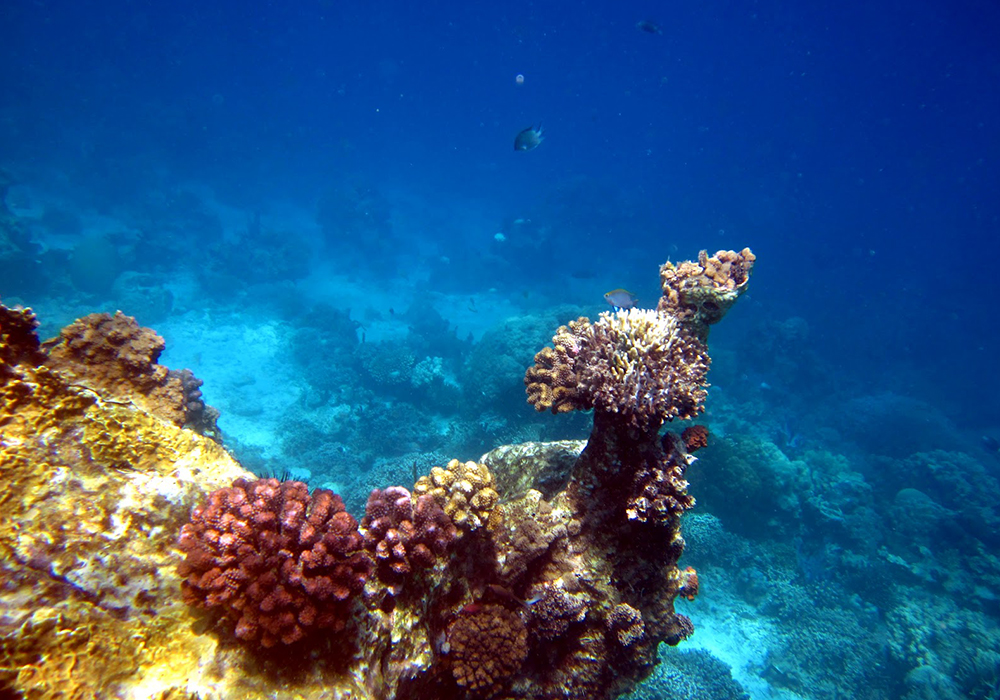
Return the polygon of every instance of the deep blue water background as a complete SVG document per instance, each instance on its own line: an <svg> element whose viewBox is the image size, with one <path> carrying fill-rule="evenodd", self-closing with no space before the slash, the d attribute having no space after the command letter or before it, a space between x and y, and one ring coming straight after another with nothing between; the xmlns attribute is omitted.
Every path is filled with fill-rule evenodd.
<svg viewBox="0 0 1000 700"><path fill-rule="evenodd" d="M660 262L694 257L698 250L751 247L759 258L750 293L712 335L716 361L708 419L718 434L767 440L794 462L810 449L847 458L835 490L844 519L861 507L868 519L841 542L830 523L774 499L771 527L748 526L720 493L707 510L737 534L776 547L793 542L795 573L806 586L827 569L883 560L899 525L887 504L904 488L920 489L951 514L956 558L990 547L997 505L980 504L962 516L970 492L994 493L1000 462L982 438L1000 439L998 294L1000 249L1000 6L993 2L501 3L12 2L0 7L0 164L14 179L6 201L27 232L0 257L0 297L35 306L54 329L84 312L123 308L122 273L149 275L142 288L173 286L175 302L155 312L123 307L176 343L181 365L201 361L187 337L208 333L192 315L196 309L255 308L294 349L298 413L276 416L286 449L256 452L294 467L288 456L334 441L348 453L352 430L321 427L307 436L290 430L340 406L380 403L396 428L408 421L398 458L514 437L585 436L586 420L535 417L521 401L520 376L496 376L496 394L474 387L476 347L508 316L538 316L543 344L557 322L601 311L602 292L624 285L652 305ZM414 360L444 358L444 389L417 396L392 378L349 384L371 358L319 370L303 348L332 326L304 316L320 302L351 315L324 343L354 354L360 341L405 342ZM888 601L875 604L887 677L871 697L996 697L997 682L927 680L931 671L957 678L942 652L906 659ZM938 576L916 577L926 595L973 611L986 639L995 633L1000 566L993 560L950 588ZM226 420L224 372L207 359L196 371ZM828 695L756 669L765 682L753 694ZM523 128L540 123L547 138L535 152L514 153L513 138ZM442 436L461 419L480 427L460 439L427 440L428 424ZM280 249L280 266L245 257L266 245ZM859 474L867 496L844 495L846 474ZM352 471L381 469L370 453L350 463ZM833 577L845 597L857 594L856 580ZM233 443L250 450L254 441L232 425ZM838 500L813 485L800 499ZM949 478L965 485L945 488L936 479L946 461ZM986 660L981 675L1000 674L1000 659ZM914 583L889 571L883 587ZM643 18L657 23L662 34L639 31ZM102 235L111 246L80 252ZM969 604L963 585L984 589ZM97 283L80 265L101 266ZM764 490L794 487L776 477ZM881 533L861 547L860 531ZM938 449L954 457L919 460Z"/></svg>

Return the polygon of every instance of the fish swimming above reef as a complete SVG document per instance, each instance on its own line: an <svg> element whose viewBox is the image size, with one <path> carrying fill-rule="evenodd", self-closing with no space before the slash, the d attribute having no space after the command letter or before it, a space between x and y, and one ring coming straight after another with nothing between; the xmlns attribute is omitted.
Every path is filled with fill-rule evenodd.
<svg viewBox="0 0 1000 700"><path fill-rule="evenodd" d="M604 294L605 299L613 308L626 310L636 307L638 300L637 296L625 289L618 288L610 291Z"/></svg>
<svg viewBox="0 0 1000 700"><path fill-rule="evenodd" d="M643 19L636 23L636 28L644 32L652 34L662 34L662 30L660 29L659 25L652 21L647 19Z"/></svg>
<svg viewBox="0 0 1000 700"><path fill-rule="evenodd" d="M514 143L514 151L530 151L538 147L544 139L542 126L536 127L528 127L517 134Z"/></svg>

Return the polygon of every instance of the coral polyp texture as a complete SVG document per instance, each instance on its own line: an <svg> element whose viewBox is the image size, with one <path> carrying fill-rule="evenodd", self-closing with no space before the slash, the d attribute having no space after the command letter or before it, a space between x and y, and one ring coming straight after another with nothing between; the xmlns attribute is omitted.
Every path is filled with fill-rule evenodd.
<svg viewBox="0 0 1000 700"><path fill-rule="evenodd" d="M493 477L486 465L472 461L463 462L453 459L444 467L433 467L430 474L419 478L414 487L414 493L419 495L430 494L460 530L474 530L487 524L499 497L494 487Z"/></svg>
<svg viewBox="0 0 1000 700"><path fill-rule="evenodd" d="M620 413L631 422L642 427L677 418L691 418L700 410L705 396L706 375L709 363L706 347L674 316L657 311L634 309L605 312L592 324L583 319L559 328L553 340L554 348L545 348L535 356L536 365L527 370L525 378L529 402L537 409L560 413L575 409L594 409Z"/></svg>
<svg viewBox="0 0 1000 700"><path fill-rule="evenodd" d="M693 624L675 608L675 599L696 597L698 573L677 565L684 549L680 516L693 505L684 471L708 436L699 430L659 434L665 422L694 415L702 404L708 360L697 319L663 310L608 313L594 323L581 319L559 329L554 346L534 369L528 392L536 407L556 411L594 409L594 425L585 448L579 441L500 446L475 460L453 460L418 479L411 489L395 486L373 490L359 525L333 492L248 474L215 442L186 427L190 421L159 411L165 373L154 365L160 342L121 317L92 317L52 344L39 345L31 312L0 308L0 579L0 696L52 698L147 698L357 700L610 700L633 690L655 668L659 643L678 644L693 632ZM717 253L711 283L728 292L740 291L735 261Z"/></svg>
<svg viewBox="0 0 1000 700"><path fill-rule="evenodd" d="M660 278L662 294L657 308L674 316L690 325L698 337L707 338L708 326L718 322L746 290L756 258L748 247L739 252L722 250L710 257L706 251L701 251L697 262L687 261L676 264L667 261L660 267Z"/></svg>
<svg viewBox="0 0 1000 700"><path fill-rule="evenodd" d="M585 399L579 396L579 379L575 372L577 357L581 350L581 340L587 337L591 325L589 319L581 317L567 325L559 327L553 339L553 347L545 347L535 355L535 365L528 369L525 379L529 401L539 411L550 410L554 413L562 413L586 407Z"/></svg>
<svg viewBox="0 0 1000 700"><path fill-rule="evenodd" d="M484 695L502 688L514 677L528 655L527 628L520 615L498 604L473 605L459 613L458 617L447 628L447 643L453 676L459 685L471 692Z"/></svg>
<svg viewBox="0 0 1000 700"><path fill-rule="evenodd" d="M202 403L199 388L201 384L189 370L173 371L155 362L165 348L165 341L151 329L142 327L132 318L119 311L113 315L105 313L88 315L63 328L59 336L42 344L48 356L46 364L73 381L110 398L134 402L143 409L179 426L192 427L202 434L213 435L218 431L215 425L218 412Z"/></svg>
<svg viewBox="0 0 1000 700"><path fill-rule="evenodd" d="M310 494L306 483L269 478L257 480L237 479L232 486L211 493L206 504L193 509L190 522L183 526L178 543L187 556L177 569L184 579L181 589L185 603L220 611L235 624L235 636L241 640L260 643L264 647L297 642L316 630L341 628L351 611L346 604L361 590L373 567L355 519L347 513L340 496L321 488Z"/></svg>
<svg viewBox="0 0 1000 700"><path fill-rule="evenodd" d="M361 524L364 535L364 545L376 563L379 580L388 585L402 584L413 572L428 568L444 557L458 534L456 527L430 494L418 495L415 505L411 493L403 487L397 486L372 490L366 505L366 512Z"/></svg>

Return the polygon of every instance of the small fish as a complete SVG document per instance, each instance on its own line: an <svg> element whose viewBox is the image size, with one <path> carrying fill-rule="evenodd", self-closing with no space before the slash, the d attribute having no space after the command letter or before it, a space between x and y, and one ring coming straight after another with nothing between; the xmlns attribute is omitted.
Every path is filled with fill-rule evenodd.
<svg viewBox="0 0 1000 700"><path fill-rule="evenodd" d="M627 310L636 307L638 299L634 294L627 290L619 288L609 291L603 295L608 304L617 309Z"/></svg>
<svg viewBox="0 0 1000 700"><path fill-rule="evenodd" d="M528 127L517 134L514 143L514 151L529 151L534 149L539 146L544 139L542 126L536 127Z"/></svg>
<svg viewBox="0 0 1000 700"><path fill-rule="evenodd" d="M982 444L983 448L988 452L996 453L1000 451L1000 441L999 441L991 436L982 436Z"/></svg>
<svg viewBox="0 0 1000 700"><path fill-rule="evenodd" d="M656 23L648 19L644 19L636 23L636 28L644 32L652 34L662 34L662 31Z"/></svg>

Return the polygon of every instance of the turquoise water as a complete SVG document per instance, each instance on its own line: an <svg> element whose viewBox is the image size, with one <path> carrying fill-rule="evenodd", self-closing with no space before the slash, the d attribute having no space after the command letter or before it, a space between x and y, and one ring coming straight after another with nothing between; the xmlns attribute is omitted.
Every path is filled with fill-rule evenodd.
<svg viewBox="0 0 1000 700"><path fill-rule="evenodd" d="M714 437L689 476L699 505L685 520L686 564L699 568L703 594L682 609L697 627L691 640L668 650L642 696L789 698L996 698L1000 689L1000 505L997 297L1000 125L996 5L877 2L863 5L597 3L303 3L250 6L236 3L7 2L0 23L0 177L6 210L0 230L0 299L34 307L45 338L84 313L123 310L167 339L162 364L195 371L231 451L258 473L285 473L339 491L357 515L371 487L412 481L412 474L454 458L473 459L500 443L587 437L589 416L536 414L525 401L522 374L559 324L606 309L605 292L624 287L650 307L659 296L658 264L749 245L759 257L749 292L710 336L713 363L705 423ZM535 149L515 152L515 136L540 124L545 138Z"/></svg>

